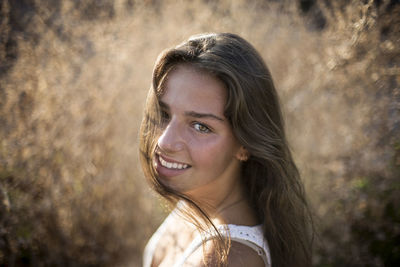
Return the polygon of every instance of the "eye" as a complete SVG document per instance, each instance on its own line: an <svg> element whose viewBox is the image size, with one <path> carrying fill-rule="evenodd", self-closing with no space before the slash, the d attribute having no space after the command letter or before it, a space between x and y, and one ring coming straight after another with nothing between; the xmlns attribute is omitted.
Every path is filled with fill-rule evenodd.
<svg viewBox="0 0 400 267"><path fill-rule="evenodd" d="M168 122L170 118L169 113L164 110L162 110L161 113L161 121L164 122Z"/></svg>
<svg viewBox="0 0 400 267"><path fill-rule="evenodd" d="M196 131L203 133L210 133L211 131L211 129L205 125L201 123L196 122L192 124L194 125L193 126Z"/></svg>

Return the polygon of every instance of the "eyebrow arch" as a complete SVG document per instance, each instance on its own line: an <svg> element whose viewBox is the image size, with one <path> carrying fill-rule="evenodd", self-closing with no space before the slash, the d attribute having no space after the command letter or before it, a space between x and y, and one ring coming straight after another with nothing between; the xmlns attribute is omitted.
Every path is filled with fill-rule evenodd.
<svg viewBox="0 0 400 267"><path fill-rule="evenodd" d="M200 113L193 111L188 111L184 113L186 117L187 116L188 116L196 118L209 118L214 119L220 121L225 121L224 119L211 113ZM169 106L165 103L161 101L159 101L159 104L161 108L169 110Z"/></svg>
<svg viewBox="0 0 400 267"><path fill-rule="evenodd" d="M198 113L193 111L189 111L184 113L186 114L184 115L196 118L209 118L213 119L224 122L224 119L217 116L213 114L207 113Z"/></svg>

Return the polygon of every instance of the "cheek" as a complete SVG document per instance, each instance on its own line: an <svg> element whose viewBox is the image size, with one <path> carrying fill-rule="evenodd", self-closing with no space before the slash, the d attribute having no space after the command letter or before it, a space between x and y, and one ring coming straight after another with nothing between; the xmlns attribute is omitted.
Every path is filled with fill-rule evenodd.
<svg viewBox="0 0 400 267"><path fill-rule="evenodd" d="M209 171L219 166L217 165L222 165L226 164L232 160L234 156L235 147L235 143L231 139L231 138L215 136L216 137L211 137L204 140L194 140L191 144L191 154L193 161L197 163L199 166L206 167L210 168Z"/></svg>

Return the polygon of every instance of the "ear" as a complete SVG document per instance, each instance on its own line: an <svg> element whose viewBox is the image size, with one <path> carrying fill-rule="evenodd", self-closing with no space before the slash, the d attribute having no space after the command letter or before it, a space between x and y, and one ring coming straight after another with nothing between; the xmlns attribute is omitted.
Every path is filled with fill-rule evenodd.
<svg viewBox="0 0 400 267"><path fill-rule="evenodd" d="M247 161L250 155L250 154L247 149L243 146L241 146L237 152L236 154L236 158L240 161L244 162Z"/></svg>

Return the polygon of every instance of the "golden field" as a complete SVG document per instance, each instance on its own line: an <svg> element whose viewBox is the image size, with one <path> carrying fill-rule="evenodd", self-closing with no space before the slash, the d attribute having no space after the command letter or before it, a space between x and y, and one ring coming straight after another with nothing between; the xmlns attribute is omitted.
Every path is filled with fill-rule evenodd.
<svg viewBox="0 0 400 267"><path fill-rule="evenodd" d="M301 172L315 217L316 230L314 266L398 266L400 262L400 7L399 1L341 1L295 1L195 0L191 1L153 0L89 0L85 1L3 0L0 4L0 266L140 266L143 247L168 210L150 189L143 176L138 159L138 132L154 62L161 51L184 40L190 35L205 32L235 32L251 42L262 55L271 71L283 105L287 131L295 158Z"/></svg>

